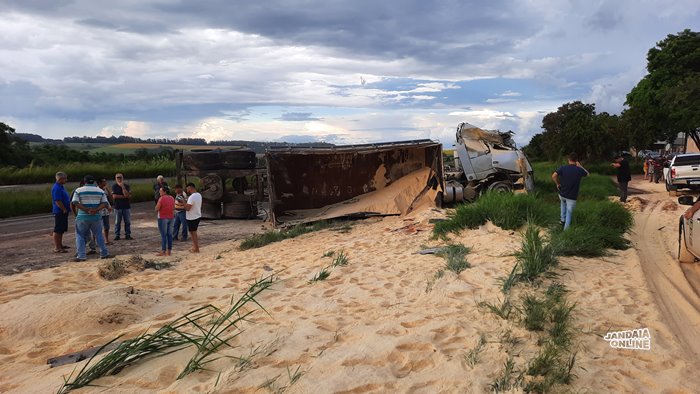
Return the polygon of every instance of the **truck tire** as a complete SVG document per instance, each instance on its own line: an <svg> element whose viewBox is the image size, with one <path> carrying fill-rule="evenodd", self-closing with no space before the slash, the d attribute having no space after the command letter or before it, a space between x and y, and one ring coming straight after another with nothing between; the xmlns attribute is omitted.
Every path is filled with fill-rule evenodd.
<svg viewBox="0 0 700 394"><path fill-rule="evenodd" d="M679 263L693 263L695 260L695 256L689 252L687 248L686 241L685 233L683 224L679 225L678 258Z"/></svg>
<svg viewBox="0 0 700 394"><path fill-rule="evenodd" d="M223 194L223 186L222 179L217 175L207 175L203 177L202 176L201 180L203 187L200 193L203 199L213 201L218 201L222 198Z"/></svg>
<svg viewBox="0 0 700 394"><path fill-rule="evenodd" d="M493 183L488 186L487 190L491 192L507 193L511 193L513 190L513 184L507 181L498 181Z"/></svg>

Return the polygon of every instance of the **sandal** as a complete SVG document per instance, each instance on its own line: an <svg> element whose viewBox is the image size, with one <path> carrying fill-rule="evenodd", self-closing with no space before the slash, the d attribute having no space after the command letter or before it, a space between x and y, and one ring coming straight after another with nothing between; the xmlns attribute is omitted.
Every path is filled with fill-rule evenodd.
<svg viewBox="0 0 700 394"><path fill-rule="evenodd" d="M165 252L160 252L155 255L157 256L164 256L166 255Z"/></svg>
<svg viewBox="0 0 700 394"><path fill-rule="evenodd" d="M59 249L61 250L55 250L52 252L57 253L68 253L68 251L64 249Z"/></svg>

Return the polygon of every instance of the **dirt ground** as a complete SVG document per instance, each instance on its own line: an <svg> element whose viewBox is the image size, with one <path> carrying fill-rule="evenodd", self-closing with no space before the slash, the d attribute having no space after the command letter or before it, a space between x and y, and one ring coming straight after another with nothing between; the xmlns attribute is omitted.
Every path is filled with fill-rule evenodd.
<svg viewBox="0 0 700 394"><path fill-rule="evenodd" d="M52 215L36 215L0 220L0 275L9 275L68 264L78 264L73 261L75 250L74 216L69 219L69 230L64 236L64 245L69 246L68 253L61 254L53 253L52 229L54 220ZM125 241L122 228L122 240L113 242L108 247L110 253L117 256L139 254L152 255L160 251L160 238L152 202L132 204L132 236L134 240ZM202 220L199 230L201 247L227 240L237 240L267 228L262 220ZM191 246L191 239L186 242L174 241L173 250L188 250ZM114 236L114 214L110 218L110 241ZM88 260L98 260L100 255L88 255Z"/></svg>

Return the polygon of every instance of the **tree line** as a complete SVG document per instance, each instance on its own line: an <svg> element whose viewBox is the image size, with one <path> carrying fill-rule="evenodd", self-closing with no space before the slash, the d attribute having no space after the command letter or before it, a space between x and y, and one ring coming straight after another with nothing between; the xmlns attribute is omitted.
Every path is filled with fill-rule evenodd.
<svg viewBox="0 0 700 394"><path fill-rule="evenodd" d="M687 29L677 34L670 34L647 52L647 73L626 96L625 108L620 115L611 115L605 112L597 113L594 105L576 101L564 104L555 112L547 114L542 121L543 132L535 135L524 149L531 160L556 160L571 152L575 152L582 158L589 160L606 160L615 152L632 148L639 150L649 148L657 141L673 142L679 133L688 133L700 130L700 34Z"/></svg>

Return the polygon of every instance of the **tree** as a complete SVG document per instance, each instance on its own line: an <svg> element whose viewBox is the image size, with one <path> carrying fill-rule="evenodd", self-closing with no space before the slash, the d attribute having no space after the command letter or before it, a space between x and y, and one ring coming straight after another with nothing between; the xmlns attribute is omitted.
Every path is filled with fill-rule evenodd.
<svg viewBox="0 0 700 394"><path fill-rule="evenodd" d="M675 35L671 34L647 52L647 74L632 90L627 96L626 105L630 108L623 113L626 125L638 131L636 133L649 144L647 137L651 135L653 140L673 140L679 132L686 132L700 129L700 33L687 29ZM634 144L640 148L645 146Z"/></svg>
<svg viewBox="0 0 700 394"><path fill-rule="evenodd" d="M29 149L28 143L25 141L15 137L15 129L8 125L0 121L0 165L23 166L29 161L29 157L27 153Z"/></svg>
<svg viewBox="0 0 700 394"><path fill-rule="evenodd" d="M596 114L594 104L587 104L577 101L561 105L556 112L549 113L543 118L542 125L544 132L534 136L526 148L526 154L533 155L533 159L539 159L556 160L569 153L574 152L582 159L597 160L608 160L613 152L624 149L628 146L624 131L618 116L606 113Z"/></svg>

